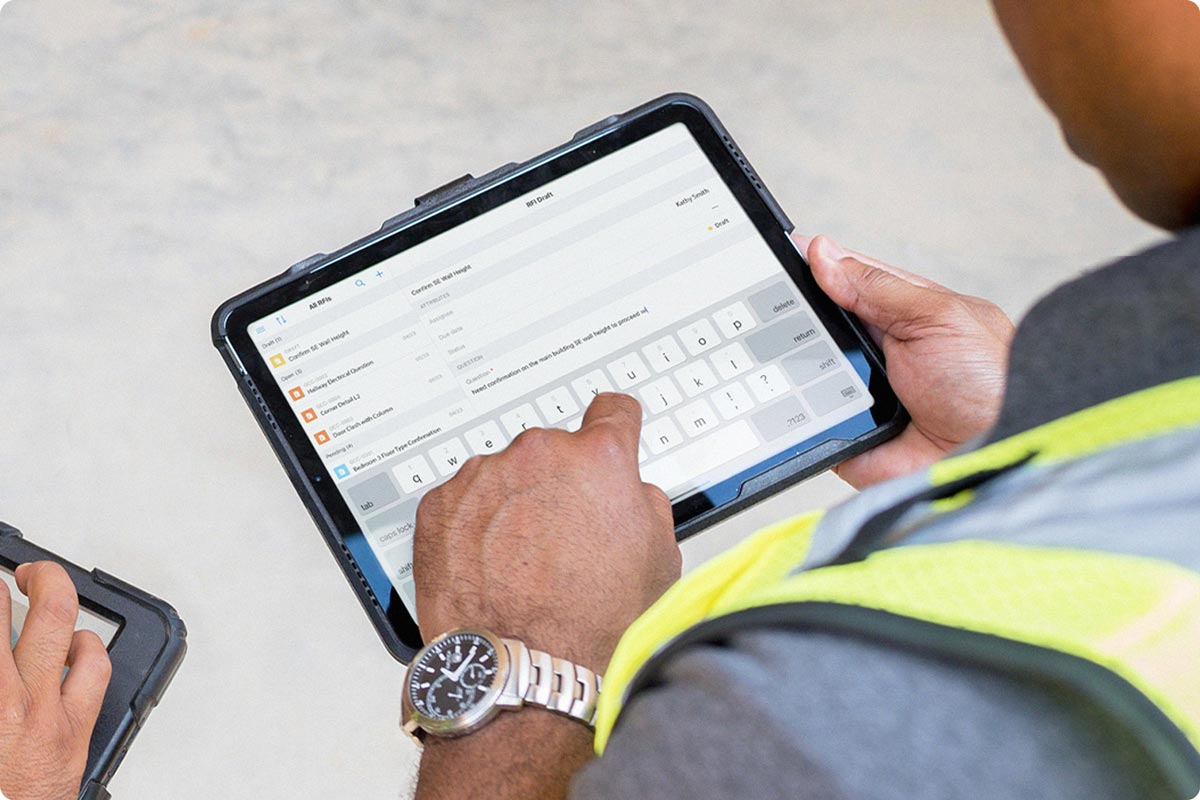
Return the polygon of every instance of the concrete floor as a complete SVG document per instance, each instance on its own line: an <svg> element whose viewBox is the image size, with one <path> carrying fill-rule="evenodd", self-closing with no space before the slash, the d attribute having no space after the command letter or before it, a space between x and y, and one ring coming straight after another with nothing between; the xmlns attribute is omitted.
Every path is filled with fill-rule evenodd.
<svg viewBox="0 0 1200 800"><path fill-rule="evenodd" d="M1120 208L1096 174L1070 157L1051 119L1028 90L984 3L961 1L695 4L672 0L620 3L321 3L14 0L0 10L0 402L6 432L0 470L0 517L24 528L30 538L86 565L101 566L173 602L189 625L191 654L110 788L120 798L397 797L409 786L417 758L396 727L402 669L385 654L207 340L209 315L221 300L313 252L333 248L370 231L420 193L468 171L478 173L554 146L588 123L670 90L690 90L710 100L802 231L834 233L847 244L998 302L1016 316L1049 286L1160 236ZM725 547L767 520L847 496L837 479L825 475L733 519L685 546L688 564Z"/></svg>

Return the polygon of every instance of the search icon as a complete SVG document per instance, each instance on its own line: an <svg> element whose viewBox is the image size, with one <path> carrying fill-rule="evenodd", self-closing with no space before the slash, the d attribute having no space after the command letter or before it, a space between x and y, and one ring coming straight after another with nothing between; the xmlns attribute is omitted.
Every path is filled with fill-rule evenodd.
<svg viewBox="0 0 1200 800"><path fill-rule="evenodd" d="M355 286L358 287L365 287L365 282L361 279L356 279L355 282Z"/></svg>

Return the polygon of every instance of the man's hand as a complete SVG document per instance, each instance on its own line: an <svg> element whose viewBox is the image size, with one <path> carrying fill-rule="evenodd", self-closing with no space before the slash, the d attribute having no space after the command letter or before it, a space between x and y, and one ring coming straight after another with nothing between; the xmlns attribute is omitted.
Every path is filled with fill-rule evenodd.
<svg viewBox="0 0 1200 800"><path fill-rule="evenodd" d="M797 244L804 250L818 284L837 304L859 317L884 352L890 383L913 420L897 438L842 463L834 471L857 489L926 467L969 439L987 431L995 423L1002 399L1013 325L1000 308L984 299L958 294L940 285L856 253L844 251L826 236L812 238L796 235Z"/></svg>
<svg viewBox="0 0 1200 800"><path fill-rule="evenodd" d="M0 790L11 800L74 800L79 794L91 733L98 716L111 672L109 657L99 637L91 631L74 631L79 606L75 587L61 566L47 561L20 565L16 570L17 587L29 598L29 610L15 648L0 655ZM0 580L0 630L11 631L11 598L6 584ZM70 668L65 680L62 670Z"/></svg>
<svg viewBox="0 0 1200 800"><path fill-rule="evenodd" d="M457 627L480 626L602 673L623 630L679 577L681 558L674 536L670 501L660 489L641 481L637 463L642 408L626 395L601 394L591 403L578 433L534 428L521 434L500 454L469 459L451 481L427 493L419 506L414 544L414 574L418 615L424 641Z"/></svg>
<svg viewBox="0 0 1200 800"><path fill-rule="evenodd" d="M590 404L579 432L533 429L520 434L503 453L467 460L455 478L425 495L418 510L413 552L417 610L424 640L457 627L480 626L602 673L622 632L679 577L681 565L669 500L660 489L641 481L637 464L642 408L631 396L602 393ZM564 798L572 776L591 757L591 732L579 723L539 708L501 713L482 729L460 739L429 738L422 758L417 795L420 800L447 800L468 794L500 800Z"/></svg>

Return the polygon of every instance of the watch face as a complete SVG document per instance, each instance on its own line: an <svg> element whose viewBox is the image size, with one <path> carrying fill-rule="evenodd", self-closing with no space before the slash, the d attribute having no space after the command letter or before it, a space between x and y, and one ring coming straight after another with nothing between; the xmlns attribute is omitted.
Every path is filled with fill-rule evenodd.
<svg viewBox="0 0 1200 800"><path fill-rule="evenodd" d="M449 720L464 716L479 703L487 691L495 684L499 670L497 650L488 639L476 633L461 630L431 644L423 656L412 665L408 686L409 698L415 710L428 719Z"/></svg>

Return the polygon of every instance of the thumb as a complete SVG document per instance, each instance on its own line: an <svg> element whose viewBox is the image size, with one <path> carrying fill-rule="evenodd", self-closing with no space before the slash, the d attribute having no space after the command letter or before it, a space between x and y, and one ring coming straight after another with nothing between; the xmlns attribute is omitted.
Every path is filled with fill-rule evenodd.
<svg viewBox="0 0 1200 800"><path fill-rule="evenodd" d="M882 264L848 253L827 236L820 235L810 241L807 252L813 275L819 285L838 305L856 315L866 324L896 338L907 338L906 333L914 325L944 313L948 301L953 299L952 294L941 287Z"/></svg>

